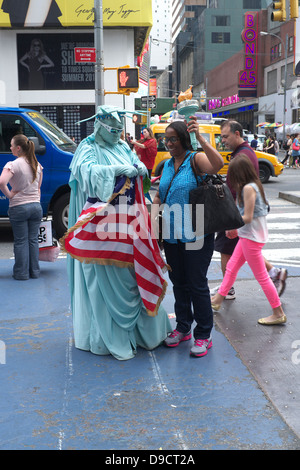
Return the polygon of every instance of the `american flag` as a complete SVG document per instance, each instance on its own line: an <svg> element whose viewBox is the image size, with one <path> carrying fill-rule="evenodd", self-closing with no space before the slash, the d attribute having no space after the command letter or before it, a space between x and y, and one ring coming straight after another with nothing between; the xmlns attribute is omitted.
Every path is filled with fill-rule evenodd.
<svg viewBox="0 0 300 470"><path fill-rule="evenodd" d="M117 178L114 193L108 203L89 197L76 223L60 241L62 249L79 261L85 263L95 263L105 265L114 265L120 267L134 267L137 283L142 300L148 315L155 316L166 291L167 285L164 276L167 266L161 255L156 239L152 236L150 216L146 206L143 191L143 180L141 176L130 179L122 176Z"/></svg>

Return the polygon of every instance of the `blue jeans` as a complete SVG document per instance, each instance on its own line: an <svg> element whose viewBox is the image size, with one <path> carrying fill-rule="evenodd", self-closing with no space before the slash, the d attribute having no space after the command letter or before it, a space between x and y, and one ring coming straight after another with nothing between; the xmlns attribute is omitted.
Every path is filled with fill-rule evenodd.
<svg viewBox="0 0 300 470"><path fill-rule="evenodd" d="M43 214L40 203L28 203L11 207L8 212L9 217L13 232L14 240L14 249L15 261L13 269L13 277L18 280L26 280L30 277L35 278L39 277L40 273L39 260L39 249L38 238L39 228Z"/></svg>
<svg viewBox="0 0 300 470"><path fill-rule="evenodd" d="M172 283L175 300L176 329L182 333L188 333L191 329L192 324L195 319L196 324L193 335L195 339L206 339L210 336L213 325L213 315L207 278L207 273L213 253L214 247L214 234L205 236L203 247L198 250L185 250L185 243L178 242L173 244L164 241L164 247L167 262L170 266L169 276Z"/></svg>

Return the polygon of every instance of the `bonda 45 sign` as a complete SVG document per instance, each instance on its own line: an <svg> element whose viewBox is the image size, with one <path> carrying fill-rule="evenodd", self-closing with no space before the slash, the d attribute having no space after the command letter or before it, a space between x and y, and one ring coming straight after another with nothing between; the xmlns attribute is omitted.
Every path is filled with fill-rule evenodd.
<svg viewBox="0 0 300 470"><path fill-rule="evenodd" d="M242 33L242 39L245 45L244 52L244 69L239 72L239 88L256 88L257 84L257 45L258 33L257 16L257 12L247 12L245 15L245 27Z"/></svg>

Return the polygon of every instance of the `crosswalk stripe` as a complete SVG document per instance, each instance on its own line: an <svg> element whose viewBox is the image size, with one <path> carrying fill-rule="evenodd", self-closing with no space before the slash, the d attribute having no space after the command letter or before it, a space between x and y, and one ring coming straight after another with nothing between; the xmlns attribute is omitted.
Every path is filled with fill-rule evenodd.
<svg viewBox="0 0 300 470"><path fill-rule="evenodd" d="M289 220L298 219L299 221L299 213L289 212L291 213L288 212L284 213L269 213L267 216L267 221L276 219L280 218L281 219L291 219Z"/></svg>
<svg viewBox="0 0 300 470"><path fill-rule="evenodd" d="M287 248L273 249L263 248L263 255L267 260L273 264L278 263L296 267L300 267L300 252L299 248Z"/></svg>
<svg viewBox="0 0 300 470"><path fill-rule="evenodd" d="M268 226L268 230L269 232L273 230L280 230L285 231L287 228L287 222L273 222L267 224ZM299 237L300 219L300 214L299 216L299 222L292 222L288 224L288 227L289 231L292 230L298 230L298 235ZM295 237L296 239L296 234Z"/></svg>
<svg viewBox="0 0 300 470"><path fill-rule="evenodd" d="M284 234L284 237L282 233L270 233L270 229L269 228L268 243L277 243L281 242L288 243L292 243L290 242L296 243L296 242L300 243L299 233L297 231L297 234L295 233ZM299 253L300 255L300 251L298 247ZM298 237L298 241L297 239Z"/></svg>
<svg viewBox="0 0 300 470"><path fill-rule="evenodd" d="M300 267L300 210L295 210L295 204L290 202L287 204L279 199L270 199L271 210L267 217L267 223L269 232L268 241L263 249L263 255L270 262L275 265L284 265L290 267ZM276 243L281 245L276 248L271 247Z"/></svg>
<svg viewBox="0 0 300 470"><path fill-rule="evenodd" d="M268 236L268 240L263 250L263 256L274 265L280 265L299 268L300 266L300 207L291 202L276 198L268 198L271 209L270 212L267 216ZM215 261L220 262L220 253L214 251L212 260ZM278 244L278 248L274 248L274 244Z"/></svg>

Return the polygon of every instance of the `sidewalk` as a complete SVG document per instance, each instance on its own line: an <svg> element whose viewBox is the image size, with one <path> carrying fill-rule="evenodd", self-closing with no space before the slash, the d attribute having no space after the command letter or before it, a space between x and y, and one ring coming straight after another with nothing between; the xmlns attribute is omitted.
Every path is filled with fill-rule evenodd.
<svg viewBox="0 0 300 470"><path fill-rule="evenodd" d="M298 388L300 376L300 364L293 363L293 342L300 339L298 306L300 302L299 278L289 278L283 301L289 323L281 327L266 327L257 325L257 318L266 315L267 302L245 268L236 284L237 300L227 301L215 318L212 347L205 358L193 358L189 356L190 343L183 343L171 350L162 346L151 352L139 349L136 357L128 361L118 361L110 356L98 356L76 349L73 344L72 322L66 272L66 259L60 259L53 263L42 263L41 279L17 282L11 278L13 260L0 260L1 294L0 339L6 347L0 358L1 397L0 406L0 449L73 450L152 450L285 449L300 449L300 408ZM170 282L164 305L173 322L174 301ZM220 266L215 260L211 265L209 275L211 286L218 281Z"/></svg>

